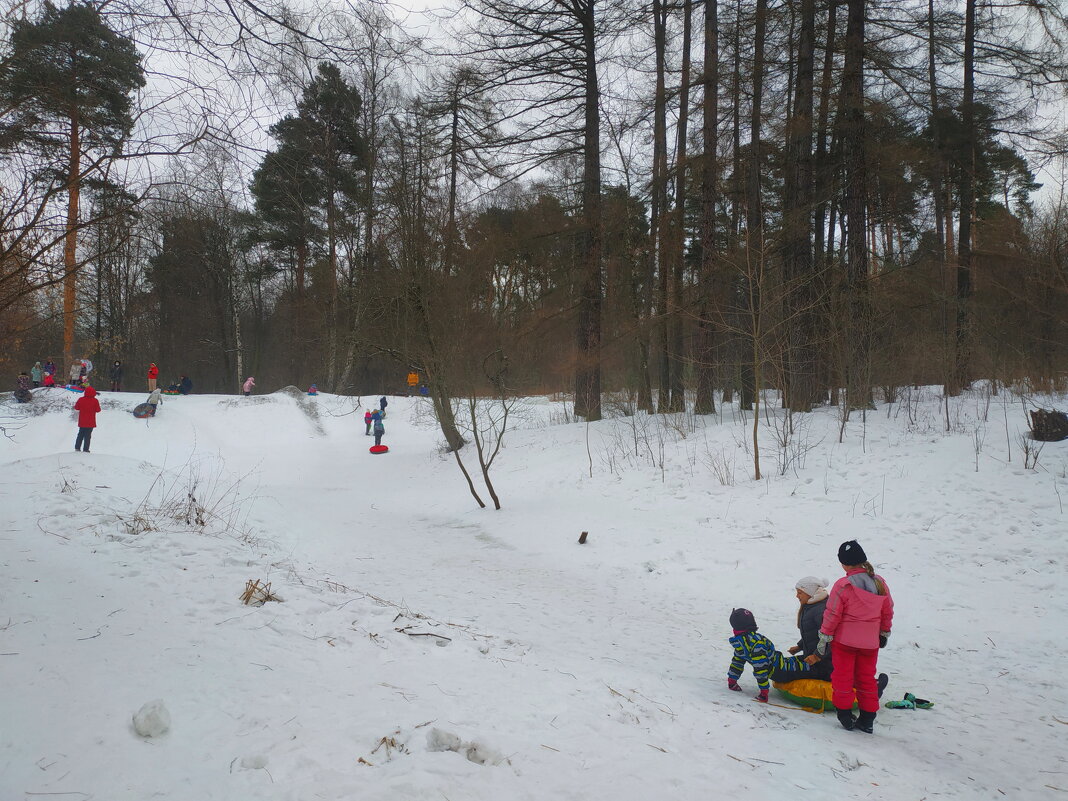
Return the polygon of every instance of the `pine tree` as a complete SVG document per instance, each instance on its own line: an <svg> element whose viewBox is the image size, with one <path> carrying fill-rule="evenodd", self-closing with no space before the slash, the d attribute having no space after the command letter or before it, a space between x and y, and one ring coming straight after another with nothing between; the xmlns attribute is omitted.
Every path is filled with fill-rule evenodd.
<svg viewBox="0 0 1068 801"><path fill-rule="evenodd" d="M77 2L62 9L46 2L39 19L14 21L8 45L8 56L0 73L0 104L11 111L0 125L0 150L26 146L45 161L38 175L42 181L64 183L67 195L66 232L64 246L64 358L67 365L72 361L75 317L80 191L85 184L104 171L108 162L119 156L122 143L133 127L131 94L146 83L134 41L110 29L95 6Z"/></svg>
<svg viewBox="0 0 1068 801"><path fill-rule="evenodd" d="M295 116L289 114L269 129L279 143L278 150L266 156L257 171L251 187L257 202L257 208L276 236L276 246L293 247L296 253L298 325L303 299L303 279L310 243L320 235L327 242L324 294L327 302L326 335L326 387L334 390L338 375L337 350L338 298L337 273L337 247L341 200L355 198L361 189L357 176L365 167L365 149L359 126L361 100L358 90L345 80L336 64L325 62L319 65L316 76L304 89Z"/></svg>

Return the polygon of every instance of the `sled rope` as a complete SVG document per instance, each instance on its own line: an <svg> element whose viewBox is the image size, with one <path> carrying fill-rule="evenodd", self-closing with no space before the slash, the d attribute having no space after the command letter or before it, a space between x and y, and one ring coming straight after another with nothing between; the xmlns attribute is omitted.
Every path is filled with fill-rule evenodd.
<svg viewBox="0 0 1068 801"><path fill-rule="evenodd" d="M769 702L762 702L769 706L771 706L792 711L801 711L810 713L821 714L826 710L826 701L823 701L823 706L819 709L807 707L789 706L783 705L768 701Z"/></svg>

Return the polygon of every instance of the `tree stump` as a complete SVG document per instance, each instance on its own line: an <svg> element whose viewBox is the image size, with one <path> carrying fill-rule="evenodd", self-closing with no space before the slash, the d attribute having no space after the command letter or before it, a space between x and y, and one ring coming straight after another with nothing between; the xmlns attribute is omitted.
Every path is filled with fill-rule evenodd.
<svg viewBox="0 0 1068 801"><path fill-rule="evenodd" d="M1032 434L1034 439L1040 441L1057 441L1068 439L1068 415L1060 411L1039 409L1030 411Z"/></svg>

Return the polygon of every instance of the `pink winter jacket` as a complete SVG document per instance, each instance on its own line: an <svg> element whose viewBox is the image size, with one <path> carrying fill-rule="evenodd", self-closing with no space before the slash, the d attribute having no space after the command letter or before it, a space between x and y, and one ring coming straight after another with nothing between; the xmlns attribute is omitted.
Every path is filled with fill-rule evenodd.
<svg viewBox="0 0 1068 801"><path fill-rule="evenodd" d="M859 574L867 575L863 568L859 567L851 570L834 584L830 591L820 630L823 634L832 635L835 643L861 649L878 649L880 632L890 632L893 616L893 602L888 588L885 596L859 588L850 581L850 577Z"/></svg>

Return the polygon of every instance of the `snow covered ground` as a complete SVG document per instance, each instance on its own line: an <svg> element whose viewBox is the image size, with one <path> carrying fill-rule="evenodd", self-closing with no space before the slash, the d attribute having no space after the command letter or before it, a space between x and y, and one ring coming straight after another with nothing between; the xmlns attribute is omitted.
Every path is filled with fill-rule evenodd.
<svg viewBox="0 0 1068 801"><path fill-rule="evenodd" d="M493 469L503 510L477 509L452 458L443 455L426 398L391 398L386 424L389 455L370 456L358 399L281 393L256 397L195 396L167 399L157 419L137 420L128 413L144 393L106 393L91 454L74 453L73 392L39 390L31 406L0 405L8 435L0 445L0 801L331 799L484 801L630 799L1031 799L1068 797L1068 691L1066 681L1068 443L1047 443L1034 470L1025 469L1018 432L1027 429L1019 397L975 393L949 402L950 432L934 389L849 422L841 445L835 408L808 415L783 451L793 462L779 471L774 421L762 427L764 480L753 481L744 416L730 407L713 417L636 417L567 425L563 404L531 399ZM796 640L794 582L807 573L837 579L836 547L857 537L895 594L896 626L879 666L892 676L886 699L909 691L936 702L932 711L881 711L874 736L842 731L833 717L751 699L757 687L747 667L742 694L727 691L729 614L734 605L752 608L763 632L784 649ZM134 713L159 698L170 715L169 732L144 738L134 730ZM239 599L251 579L266 583L281 600L248 607Z"/></svg>

